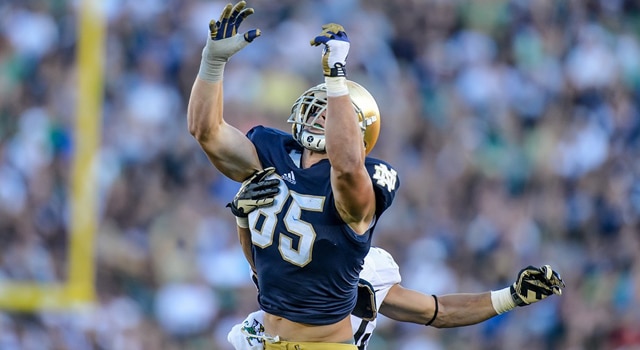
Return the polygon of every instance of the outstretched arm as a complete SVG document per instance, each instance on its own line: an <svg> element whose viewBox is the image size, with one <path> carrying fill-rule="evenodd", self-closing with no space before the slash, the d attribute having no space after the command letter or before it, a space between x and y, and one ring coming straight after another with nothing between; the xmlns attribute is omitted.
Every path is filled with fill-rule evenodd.
<svg viewBox="0 0 640 350"><path fill-rule="evenodd" d="M515 282L509 287L496 291L481 293L463 293L438 296L426 295L403 287L397 284L391 287L380 308L380 313L394 320L429 325L439 328L447 328L471 325L484 321L499 314L509 311L517 306L523 306L538 302L553 294L561 295L564 283L559 274L548 265L544 265L540 268L529 266L521 270Z"/></svg>
<svg viewBox="0 0 640 350"><path fill-rule="evenodd" d="M223 88L222 79L224 67L230 57L260 35L260 31L255 29L242 34L237 33L238 27L246 17L253 13L253 9L247 8L245 1L240 1L233 7L229 3L224 9L218 21L212 20L209 25L210 33L207 43L202 53L202 59L199 72L192 89L189 101L187 114L189 131L197 141L215 167L226 176L237 181L242 181L261 168L260 162L254 146L241 131L230 125L223 118Z"/></svg>
<svg viewBox="0 0 640 350"><path fill-rule="evenodd" d="M437 296L438 314L430 325L439 328L446 328L472 325L486 320L498 314L492 306L490 292L475 294L454 294ZM432 296L405 288L400 285L394 285L386 297L380 309L380 313L394 320L427 325L436 313L436 299Z"/></svg>
<svg viewBox="0 0 640 350"><path fill-rule="evenodd" d="M341 25L330 23L322 27L323 31L311 41L312 46L324 45L322 63L327 91L327 114L325 128L326 151L331 165L331 184L335 196L336 206L343 220L348 224L358 233L364 233L369 227L375 212L375 197L372 184L365 166L365 151L362 132L358 123L358 118L350 97L346 79L346 60L350 45L347 35Z"/></svg>

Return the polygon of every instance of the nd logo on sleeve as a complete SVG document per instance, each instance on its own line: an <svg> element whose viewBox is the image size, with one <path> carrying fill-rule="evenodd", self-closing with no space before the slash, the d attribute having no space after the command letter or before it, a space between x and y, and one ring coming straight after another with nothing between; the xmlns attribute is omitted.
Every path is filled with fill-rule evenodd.
<svg viewBox="0 0 640 350"><path fill-rule="evenodd" d="M376 164L375 167L375 172L373 178L377 183L381 187L386 187L390 193L396 189L397 177L397 173L394 169L390 169L384 164Z"/></svg>

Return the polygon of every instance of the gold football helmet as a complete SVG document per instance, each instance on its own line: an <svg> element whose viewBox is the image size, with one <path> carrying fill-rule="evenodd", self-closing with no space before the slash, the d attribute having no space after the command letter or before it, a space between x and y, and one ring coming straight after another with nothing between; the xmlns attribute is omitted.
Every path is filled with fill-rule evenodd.
<svg viewBox="0 0 640 350"><path fill-rule="evenodd" d="M288 123L292 123L292 133L294 138L304 147L313 151L322 152L326 151L325 135L310 132L309 128L324 130L323 127L314 126L316 120L326 108L327 100L326 85L322 83L305 91L296 101L293 105L291 114L287 121ZM347 84L352 102L361 127L366 154L370 153L377 141L380 130L380 113L376 102L372 95L362 86L352 81L347 80Z"/></svg>

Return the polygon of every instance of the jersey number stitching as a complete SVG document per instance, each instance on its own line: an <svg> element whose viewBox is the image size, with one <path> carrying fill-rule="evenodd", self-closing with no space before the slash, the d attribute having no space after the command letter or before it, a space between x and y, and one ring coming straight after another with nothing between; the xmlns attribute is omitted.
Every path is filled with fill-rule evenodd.
<svg viewBox="0 0 640 350"><path fill-rule="evenodd" d="M324 206L325 196L313 196L300 194L292 191L288 191L286 186L281 186L281 191L276 197L273 205L269 207L265 207L255 211L250 214L250 223L251 234L253 244L261 248L266 248L272 245L278 220L278 216L284 209L290 195L292 198L284 216L284 224L288 233L299 238L297 249L294 245L293 239L289 235L279 232L279 250L283 259L295 265L302 267L308 264L312 259L312 251L316 236L315 230L311 224L300 219L302 214L303 210L317 212L321 212ZM259 215L264 218L263 222L260 228L256 228Z"/></svg>

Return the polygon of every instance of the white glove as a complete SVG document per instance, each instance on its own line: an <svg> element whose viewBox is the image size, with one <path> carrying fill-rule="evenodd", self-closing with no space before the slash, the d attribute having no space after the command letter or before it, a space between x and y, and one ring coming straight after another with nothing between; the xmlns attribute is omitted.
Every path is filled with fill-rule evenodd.
<svg viewBox="0 0 640 350"><path fill-rule="evenodd" d="M263 350L264 348L263 342L264 334L264 328L263 324L264 314L262 311L256 311L247 316L247 317L242 323L234 325L227 336L227 340L232 344L235 350Z"/></svg>
<svg viewBox="0 0 640 350"><path fill-rule="evenodd" d="M346 77L346 61L350 47L350 43L346 33L341 25L333 23L322 25L322 32L309 42L313 46L317 46L321 44L325 45L322 55L322 62L323 72L325 77Z"/></svg>
<svg viewBox="0 0 640 350"><path fill-rule="evenodd" d="M198 75L201 79L211 82L222 80L224 66L230 57L261 35L260 29L252 29L243 34L238 34L238 28L245 18L254 13L253 8L246 8L246 2L243 0L234 5L233 8L231 4L226 5L218 21L211 20L209 24L210 36L202 52L202 59L200 69Z"/></svg>
<svg viewBox="0 0 640 350"><path fill-rule="evenodd" d="M516 281L510 288L511 295L516 305L521 306L528 305L539 301L553 294L562 295L562 288L565 287L565 283L557 272L552 269L550 265L545 265L539 268L532 266L528 266L520 271Z"/></svg>

